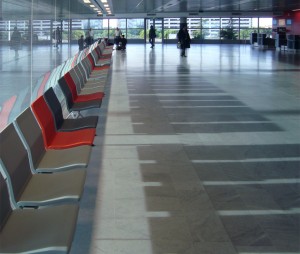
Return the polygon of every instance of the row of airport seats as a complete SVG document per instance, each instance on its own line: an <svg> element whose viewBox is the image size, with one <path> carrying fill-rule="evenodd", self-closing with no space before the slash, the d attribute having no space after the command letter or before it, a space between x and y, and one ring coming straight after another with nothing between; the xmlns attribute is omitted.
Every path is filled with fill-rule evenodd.
<svg viewBox="0 0 300 254"><path fill-rule="evenodd" d="M98 122L98 115L83 116L80 112L95 108L100 108L104 93L104 87L110 65L112 49L101 42L79 63L59 79L57 85L63 92L69 112L78 112L78 118L64 118L62 106L53 88L49 88L0 133L0 253L66 253L70 251L76 227L80 199L83 192L88 165Z"/></svg>

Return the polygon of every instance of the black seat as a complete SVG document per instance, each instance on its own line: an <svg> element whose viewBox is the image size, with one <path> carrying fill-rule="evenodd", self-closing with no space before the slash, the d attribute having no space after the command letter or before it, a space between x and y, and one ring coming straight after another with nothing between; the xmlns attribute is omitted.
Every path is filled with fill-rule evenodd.
<svg viewBox="0 0 300 254"><path fill-rule="evenodd" d="M70 131L83 129L88 128L96 128L98 120L98 116L88 116L80 118L74 119L64 119L62 111L61 105L52 87L50 87L43 95L48 105L52 112L55 122L56 130L59 131Z"/></svg>
<svg viewBox="0 0 300 254"><path fill-rule="evenodd" d="M102 100L97 100L78 102L74 103L71 91L64 77L63 77L58 80L58 83L65 97L67 106L69 111L72 112L80 112L78 113L82 116L80 113L81 111L96 108L100 108L102 103Z"/></svg>

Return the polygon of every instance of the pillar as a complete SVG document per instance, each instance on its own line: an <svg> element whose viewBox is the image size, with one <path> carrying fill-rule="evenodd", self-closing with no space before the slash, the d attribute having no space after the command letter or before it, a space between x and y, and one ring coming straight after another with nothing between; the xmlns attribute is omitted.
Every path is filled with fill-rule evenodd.
<svg viewBox="0 0 300 254"><path fill-rule="evenodd" d="M182 27L187 26L187 18L185 17L181 17L180 20L180 29L182 29Z"/></svg>

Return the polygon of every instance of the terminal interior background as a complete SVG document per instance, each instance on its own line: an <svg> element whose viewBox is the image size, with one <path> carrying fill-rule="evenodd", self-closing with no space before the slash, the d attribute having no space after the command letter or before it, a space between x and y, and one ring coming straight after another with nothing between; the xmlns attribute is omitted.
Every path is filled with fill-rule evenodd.
<svg viewBox="0 0 300 254"><path fill-rule="evenodd" d="M283 48L268 48L250 44L251 32L265 33L272 38L276 37L276 27L287 27L287 33L300 35L300 4L298 0L223 0L219 1L203 0L167 0L161 1L139 0L108 0L106 4L99 0L86 1L80 0L1 0L0 8L0 132L50 86L56 86L57 75L71 64L75 58L84 56L78 51L77 38L91 27L96 37L113 39L114 29L119 26L129 40L126 52L113 51L111 69L101 110L92 113L99 114L101 121L97 128L96 146L92 155L71 253L114 254L129 253L158 254L200 254L204 253L229 254L293 254L300 253L300 100L300 52ZM181 22L187 22L193 40L186 59L181 58L176 45L176 35ZM15 26L22 33L22 45L17 54L10 46L10 36ZM150 25L154 25L158 34L155 49L150 49L147 34ZM63 43L56 49L50 35L59 26L63 32ZM220 31L231 26L236 33L235 40L220 37Z"/></svg>
<svg viewBox="0 0 300 254"><path fill-rule="evenodd" d="M51 71L68 59L72 58L78 53L77 41L81 34L85 36L88 29L92 27L95 38L110 38L113 42L114 30L118 25L129 41L129 43L144 43L148 41L148 30L151 24L155 26L157 34L156 42L161 45L176 44L176 37L182 18L187 22L193 43L198 44L245 44L249 44L251 33L255 32L264 34L268 37L276 36L273 30L281 26L287 27L291 34L300 34L298 1L221 1L217 4L210 1L162 1L158 3L151 1L99 1L79 0L73 1L66 0L60 1L55 0L35 1L24 0L16 2L8 0L2 0L0 7L1 18L0 23L1 61L1 71L2 80L9 80L2 84L2 92L0 98L0 107L14 101L18 102L5 115L5 120L0 121L1 130L10 122L28 105L35 99L42 83L46 83L46 87L53 86L52 82L47 79ZM57 26L62 30L63 47L68 49L55 51L50 45L55 45L51 35ZM22 48L17 52L10 47L10 40L14 27L18 28L22 37ZM221 31L228 29L232 28L235 34L234 40L221 37ZM40 50L46 50L50 57L44 59L47 64L40 65ZM17 84L19 79L23 81L22 87L14 91L8 83ZM26 64L21 62L26 59ZM31 73L24 76L25 72ZM105 8L105 2L109 6ZM6 63L12 63L11 67ZM15 71L11 72L12 67Z"/></svg>

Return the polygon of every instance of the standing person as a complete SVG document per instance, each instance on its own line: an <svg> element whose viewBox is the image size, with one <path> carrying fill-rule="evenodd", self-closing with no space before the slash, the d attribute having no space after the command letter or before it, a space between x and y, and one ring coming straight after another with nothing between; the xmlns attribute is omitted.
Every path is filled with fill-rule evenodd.
<svg viewBox="0 0 300 254"><path fill-rule="evenodd" d="M94 41L94 34L92 30L92 28L88 28L90 29L87 31L86 41L88 46L92 45Z"/></svg>
<svg viewBox="0 0 300 254"><path fill-rule="evenodd" d="M57 47L58 49L58 44L61 44L62 42L61 35L61 31L59 27L57 27L56 30L53 31L52 37L55 41L54 47Z"/></svg>
<svg viewBox="0 0 300 254"><path fill-rule="evenodd" d="M120 29L117 27L116 26L115 35L115 40L114 41L117 46L118 46L119 43L121 38L122 33Z"/></svg>
<svg viewBox="0 0 300 254"><path fill-rule="evenodd" d="M84 41L85 43L84 37L82 34L79 40L78 38L78 42L79 50L80 51L84 49Z"/></svg>
<svg viewBox="0 0 300 254"><path fill-rule="evenodd" d="M154 45L155 43L156 33L154 28L152 24L150 27L149 34L149 41L151 45L151 49L152 48L156 45Z"/></svg>
<svg viewBox="0 0 300 254"><path fill-rule="evenodd" d="M180 42L181 46L181 55L182 57L186 57L186 49L189 48L190 48L190 43L191 41L189 33L187 29L187 26L184 26L179 30L178 35L178 41Z"/></svg>
<svg viewBox="0 0 300 254"><path fill-rule="evenodd" d="M21 34L18 30L17 27L14 27L14 30L11 36L11 50L12 48L15 52L15 58L18 58L19 54L18 53L19 48L20 50L21 42Z"/></svg>

